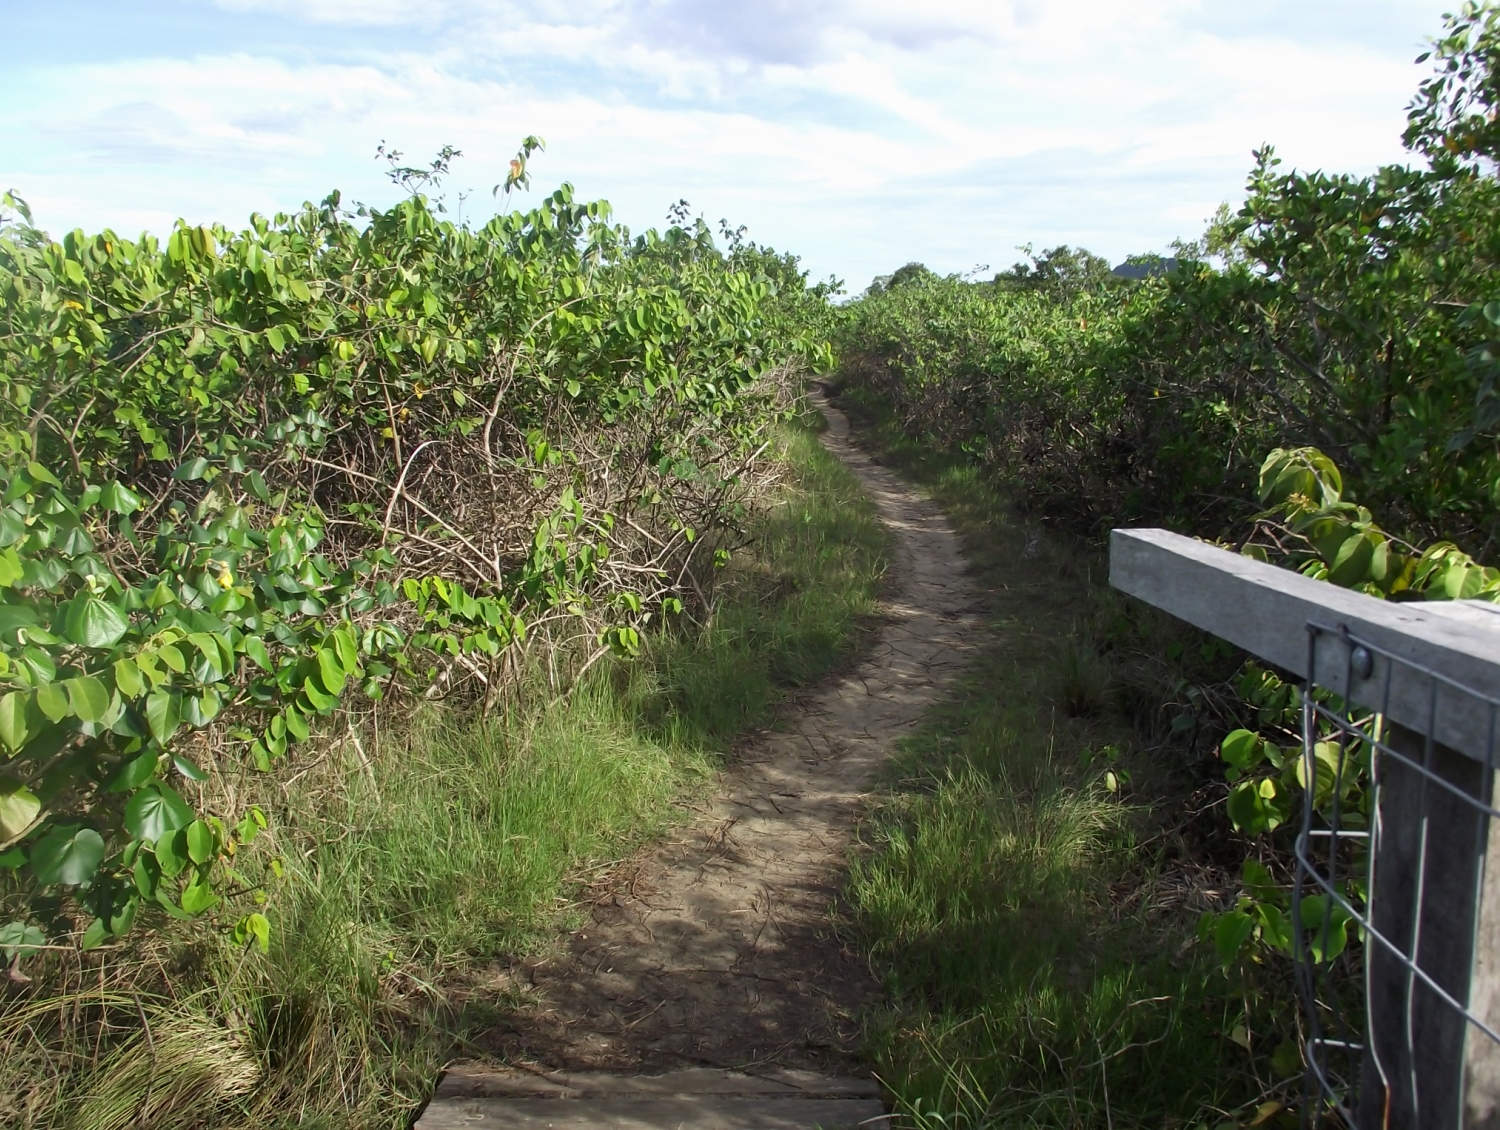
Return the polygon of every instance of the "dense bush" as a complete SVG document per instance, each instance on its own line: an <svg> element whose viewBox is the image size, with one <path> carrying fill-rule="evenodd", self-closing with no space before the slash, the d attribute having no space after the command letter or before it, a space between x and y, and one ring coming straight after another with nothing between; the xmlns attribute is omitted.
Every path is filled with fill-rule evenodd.
<svg viewBox="0 0 1500 1130"><path fill-rule="evenodd" d="M1198 246L1183 248L1177 269L1137 282L1040 268L980 283L913 273L899 286L882 286L849 309L840 344L855 379L881 388L914 428L969 451L1019 483L1029 505L1094 527L1150 520L1211 536L1234 535L1252 513L1259 465L1271 449L1316 446L1342 467L1353 493L1393 531L1415 543L1447 537L1480 558L1492 557L1500 527L1494 327L1500 318L1495 270L1500 258L1500 186L1493 174L1496 146L1486 115L1495 103L1496 14L1474 10L1457 19L1435 52L1439 73L1413 104L1407 140L1430 167L1387 167L1367 177L1281 171L1270 149L1260 152L1242 209L1222 216Z"/></svg>
<svg viewBox="0 0 1500 1130"><path fill-rule="evenodd" d="M33 226L22 201L7 194L0 215L0 767L0 940L7 962L58 939L96 946L144 917L211 915L246 941L268 945L260 878L240 851L267 819L237 785L248 771L274 772L288 751L352 702L459 694L494 703L515 692L525 663L578 667L605 653L634 654L643 627L696 599L734 541L743 492L782 405L778 370L819 350L799 329L822 303L789 259L731 237L721 252L700 220L637 236L610 222L607 204L577 202L566 185L530 211L500 215L477 229L451 223L420 193L385 211L342 208L338 194L292 215L254 216L247 230L179 225L166 240L73 232L57 243ZM531 140L512 169L521 182Z"/></svg>

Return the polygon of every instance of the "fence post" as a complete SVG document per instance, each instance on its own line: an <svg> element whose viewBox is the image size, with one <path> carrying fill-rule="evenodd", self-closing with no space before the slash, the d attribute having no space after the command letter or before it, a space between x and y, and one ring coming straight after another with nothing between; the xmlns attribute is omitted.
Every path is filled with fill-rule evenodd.
<svg viewBox="0 0 1500 1130"><path fill-rule="evenodd" d="M1469 1022L1410 967L1417 966L1457 1002L1469 1002L1475 951L1475 896L1486 853L1487 829L1478 826L1473 805L1382 750L1376 754L1379 795L1369 914L1374 930L1412 957L1411 964L1372 938L1366 942L1366 1032L1357 1122L1358 1130L1468 1126L1460 1117ZM1392 725L1385 738L1387 745L1472 797L1478 794L1484 766L1405 727Z"/></svg>
<svg viewBox="0 0 1500 1130"><path fill-rule="evenodd" d="M1500 838L1492 820L1480 892L1473 977L1469 992L1470 1012L1493 1030L1500 1031L1500 857ZM1465 1126L1471 1130L1500 1130L1500 1046L1470 1026L1465 1057ZM1494 766L1489 766L1491 806L1495 807Z"/></svg>
<svg viewBox="0 0 1500 1130"><path fill-rule="evenodd" d="M1500 608L1468 602L1389 603L1161 530L1115 530L1111 539L1111 581L1117 588L1241 647L1290 676L1302 677L1308 691L1304 757L1325 732L1345 751L1373 750L1374 827L1341 829L1338 807L1326 818L1309 808L1298 844L1298 886L1325 894L1359 922L1364 933L1364 1032L1329 1038L1320 1033L1325 1012L1341 1022L1341 985L1330 982L1303 939L1297 941L1309 1030L1309 1078L1318 1099L1303 1112L1305 1122L1333 1109L1358 1130L1500 1130L1500 832L1495 829L1497 742L1500 737ZM1348 868L1339 863L1341 844L1369 835L1369 886L1363 897L1343 888ZM1313 844L1328 847L1323 861Z"/></svg>

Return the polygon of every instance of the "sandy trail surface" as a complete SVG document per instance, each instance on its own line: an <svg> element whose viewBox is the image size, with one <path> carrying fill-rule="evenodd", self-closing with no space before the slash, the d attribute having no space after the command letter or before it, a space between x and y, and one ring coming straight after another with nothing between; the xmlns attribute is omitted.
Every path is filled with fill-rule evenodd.
<svg viewBox="0 0 1500 1130"><path fill-rule="evenodd" d="M961 559L959 541L935 504L851 442L848 420L823 397L816 397L830 424L822 441L859 478L892 531L892 574L876 639L856 667L787 703L778 728L758 735L740 751L704 814L620 870L588 921L557 952L512 970L529 1003L491 1035L495 1052L542 1070L649 1072L694 1067L847 1071L854 1067L859 1013L880 991L861 956L839 936L836 906L854 820L881 764L965 666L982 633L980 596Z"/></svg>

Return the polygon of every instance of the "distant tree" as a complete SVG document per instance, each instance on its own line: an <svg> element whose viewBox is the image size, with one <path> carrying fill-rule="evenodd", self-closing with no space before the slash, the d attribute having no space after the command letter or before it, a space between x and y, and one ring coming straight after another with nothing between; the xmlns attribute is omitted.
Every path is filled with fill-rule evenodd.
<svg viewBox="0 0 1500 1130"><path fill-rule="evenodd" d="M1242 264L1250 262L1250 253L1245 236L1245 225L1226 201L1220 204L1213 216L1209 218L1204 234L1195 240L1174 240L1171 245L1180 260L1208 261L1217 260L1226 265L1238 263Z"/></svg>
<svg viewBox="0 0 1500 1130"><path fill-rule="evenodd" d="M1042 291L1061 299L1069 299L1085 291L1099 289L1112 284L1110 261L1081 248L1075 249L1064 244L1035 254L1030 244L1021 247L1025 260L1018 262L1008 271L997 273L993 284L999 288Z"/></svg>
<svg viewBox="0 0 1500 1130"><path fill-rule="evenodd" d="M927 279L937 277L935 273L919 262L909 262L889 275L876 276L865 292L870 295L877 295L896 288Z"/></svg>

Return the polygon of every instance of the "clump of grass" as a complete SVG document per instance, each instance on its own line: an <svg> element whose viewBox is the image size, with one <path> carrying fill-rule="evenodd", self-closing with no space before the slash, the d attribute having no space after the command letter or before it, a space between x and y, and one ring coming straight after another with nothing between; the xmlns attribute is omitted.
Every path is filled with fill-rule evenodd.
<svg viewBox="0 0 1500 1130"><path fill-rule="evenodd" d="M201 1125L203 1112L251 1092L261 1080L260 1065L241 1039L201 1009L205 1001L193 1000L141 1012L142 1027L110 1050L87 1076L87 1090L76 1096L77 1107L63 1123L64 1130L128 1130L140 1126L167 1128Z"/></svg>
<svg viewBox="0 0 1500 1130"><path fill-rule="evenodd" d="M74 980L110 984L80 1005L38 988L30 1005L0 1004L0 1121L25 1128L126 1125L143 1110L151 1126L404 1128L445 1062L504 1008L504 1001L467 991L488 963L541 946L575 912L570 898L593 874L686 815L678 802L704 786L737 736L768 721L784 689L816 678L850 653L875 605L885 565L886 533L854 480L802 427L784 434L784 484L766 510L749 518L752 541L726 565L710 616L649 638L639 662L598 664L564 700L554 699L539 673L531 703L486 717L429 708L398 733L366 734L358 749L335 747L288 792L258 849L275 855L286 876L267 909L274 927L268 954L199 932L168 936L130 954L85 955ZM160 997L139 996L148 983Z"/></svg>
<svg viewBox="0 0 1500 1130"><path fill-rule="evenodd" d="M1111 597L1094 582L1103 565L1087 547L1024 524L974 465L937 455L887 431L890 456L931 490L963 534L969 556L990 595L992 643L962 685L906 744L853 856L848 897L865 945L889 988L889 1005L868 1019L868 1053L903 1114L917 1128L1192 1126L1250 1097L1243 1053L1227 1037L1243 1008L1194 936L1193 915L1149 897L1159 864L1160 813L1169 807L1176 780L1142 750L1141 732L1119 710L1117 685L1140 682L1109 636Z"/></svg>
<svg viewBox="0 0 1500 1130"><path fill-rule="evenodd" d="M1100 715L1108 706L1110 686L1108 667L1091 647L1079 640L1075 634L1064 639L1056 663L1056 700L1070 716L1081 717Z"/></svg>

